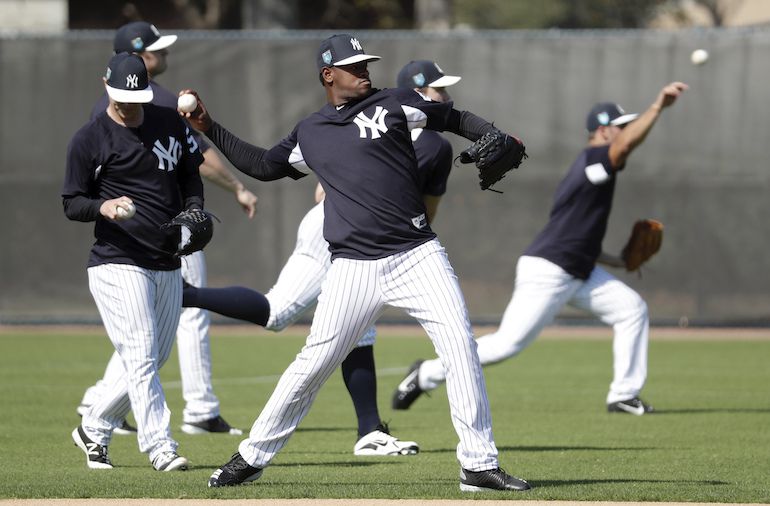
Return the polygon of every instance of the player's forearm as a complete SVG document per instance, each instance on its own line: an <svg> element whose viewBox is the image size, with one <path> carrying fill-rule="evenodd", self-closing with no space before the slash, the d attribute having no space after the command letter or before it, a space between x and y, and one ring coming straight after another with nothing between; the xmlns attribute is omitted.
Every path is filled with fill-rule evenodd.
<svg viewBox="0 0 770 506"><path fill-rule="evenodd" d="M63 205L65 216L69 219L75 221L88 222L95 221L101 215L100 210L101 205L105 202L105 199L92 199L82 195L63 197Z"/></svg>
<svg viewBox="0 0 770 506"><path fill-rule="evenodd" d="M625 267L625 263L623 261L619 256L610 254L605 252L601 252L596 262L612 267Z"/></svg>
<svg viewBox="0 0 770 506"><path fill-rule="evenodd" d="M245 174L262 181L271 181L287 176L286 170L272 165L265 160L265 155L268 151L263 148L253 145L242 140L217 123L213 121L211 129L206 132L207 135L215 145L233 165L237 169Z"/></svg>
<svg viewBox="0 0 770 506"><path fill-rule="evenodd" d="M234 193L244 188L244 186L238 179L222 162L221 158L212 149L208 149L203 155L205 160L200 166L199 170L201 176L225 190Z"/></svg>
<svg viewBox="0 0 770 506"><path fill-rule="evenodd" d="M467 111L460 111L452 109L447 123L446 130L461 136L474 142L479 139L488 132L495 129L494 125L488 121Z"/></svg>

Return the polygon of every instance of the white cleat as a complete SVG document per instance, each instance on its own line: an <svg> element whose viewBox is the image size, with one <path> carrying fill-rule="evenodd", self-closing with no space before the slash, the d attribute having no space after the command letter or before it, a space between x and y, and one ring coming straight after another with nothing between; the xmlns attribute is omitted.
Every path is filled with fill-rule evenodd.
<svg viewBox="0 0 770 506"><path fill-rule="evenodd" d="M387 427L383 425L379 425L375 430L362 437L354 446L354 455L359 456L391 456L414 455L419 452L419 445L413 441L402 441L388 433Z"/></svg>

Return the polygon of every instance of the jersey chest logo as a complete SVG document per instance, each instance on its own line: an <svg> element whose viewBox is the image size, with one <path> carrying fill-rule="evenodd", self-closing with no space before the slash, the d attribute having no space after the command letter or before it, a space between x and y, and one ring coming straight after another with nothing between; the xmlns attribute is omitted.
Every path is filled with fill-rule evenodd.
<svg viewBox="0 0 770 506"><path fill-rule="evenodd" d="M381 133L385 133L389 130L385 124L385 119L388 111L381 106L376 106L375 112L371 118L366 116L362 110L354 119L354 123L358 126L360 138L368 138L368 130L371 134L371 139L377 139L381 137Z"/></svg>
<svg viewBox="0 0 770 506"><path fill-rule="evenodd" d="M153 147L153 151L159 162L158 169L165 170L169 172L174 171L178 163L182 153L182 146L173 136L168 136L169 142L167 147L163 146L160 140L156 140Z"/></svg>

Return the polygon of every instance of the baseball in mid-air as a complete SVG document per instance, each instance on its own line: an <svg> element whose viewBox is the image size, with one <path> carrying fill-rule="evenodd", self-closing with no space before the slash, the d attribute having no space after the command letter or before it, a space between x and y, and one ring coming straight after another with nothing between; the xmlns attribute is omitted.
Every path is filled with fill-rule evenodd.
<svg viewBox="0 0 770 506"><path fill-rule="evenodd" d="M695 49L691 54L691 61L693 65L701 65L707 62L709 58L709 53L704 49Z"/></svg>
<svg viewBox="0 0 770 506"><path fill-rule="evenodd" d="M189 113L194 111L197 107L198 103L196 97L192 94L187 93L179 96L178 99L178 110L184 113Z"/></svg>
<svg viewBox="0 0 770 506"><path fill-rule="evenodd" d="M124 220L132 218L136 212L136 206L132 203L122 203L116 207L116 214L119 218Z"/></svg>

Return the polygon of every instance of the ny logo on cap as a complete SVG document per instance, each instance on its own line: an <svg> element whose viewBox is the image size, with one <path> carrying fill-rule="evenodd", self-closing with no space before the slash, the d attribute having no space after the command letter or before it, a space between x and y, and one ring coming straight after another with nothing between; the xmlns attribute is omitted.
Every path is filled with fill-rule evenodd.
<svg viewBox="0 0 770 506"><path fill-rule="evenodd" d="M129 88L137 88L138 86L138 76L135 74L129 74L126 78L126 87Z"/></svg>
<svg viewBox="0 0 770 506"><path fill-rule="evenodd" d="M350 41L351 45L354 50L362 51L363 50L361 45L357 39L355 38L351 38Z"/></svg>

